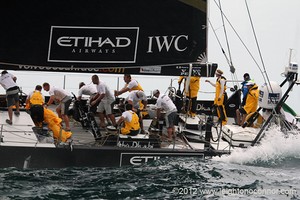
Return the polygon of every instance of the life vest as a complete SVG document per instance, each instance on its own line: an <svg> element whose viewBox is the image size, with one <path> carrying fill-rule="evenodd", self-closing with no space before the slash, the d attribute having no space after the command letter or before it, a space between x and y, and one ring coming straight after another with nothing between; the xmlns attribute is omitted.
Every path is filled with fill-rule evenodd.
<svg viewBox="0 0 300 200"><path fill-rule="evenodd" d="M215 101L214 103L218 105L220 105L220 102L217 102L217 100L220 95L221 89L221 85L220 80L223 79L226 81L226 78L222 76L221 77L217 79L216 84L216 90L215 97ZM227 90L226 83L225 81L224 87L224 91L223 91L225 95L226 88ZM223 94L221 98L223 99L221 101L223 105L224 97L224 96Z"/></svg>
<svg viewBox="0 0 300 200"><path fill-rule="evenodd" d="M197 97L200 86L200 77L198 76L191 76L190 79L189 90L187 91L185 91L186 96L190 97L192 98ZM186 80L184 76L180 76L178 82L179 83L183 82L182 81L182 79L185 79Z"/></svg>
<svg viewBox="0 0 300 200"><path fill-rule="evenodd" d="M254 85L249 89L246 100L244 107L243 107L247 114L254 112L255 112L258 106L259 92L258 86L256 84Z"/></svg>
<svg viewBox="0 0 300 200"><path fill-rule="evenodd" d="M220 80L223 79L226 81L226 79L225 77L221 76L221 77L217 79L216 84L216 92L214 102L215 105L217 105L217 115L220 120L222 120L222 125L225 125L227 122L227 116L224 104L226 100L225 101L225 97L227 98L226 92L225 92L227 88L226 86L226 82L225 81L224 88L224 90L220 100L218 102L219 95L220 97L221 89L221 85Z"/></svg>
<svg viewBox="0 0 300 200"><path fill-rule="evenodd" d="M133 91L138 90L144 91L140 84L135 80L138 84L138 85L130 89L129 92ZM140 110L143 110L144 106L140 100L139 102ZM147 111L143 111L142 114L143 116L147 116L148 114L148 112ZM126 84L125 86L126 88L128 84Z"/></svg>
<svg viewBox="0 0 300 200"><path fill-rule="evenodd" d="M39 91L34 91L32 96L31 96L29 101L30 103L30 105L43 105L44 103L44 99L42 95Z"/></svg>
<svg viewBox="0 0 300 200"><path fill-rule="evenodd" d="M139 83L135 80L138 84L138 85L130 89L129 92L133 91L134 90L139 90L143 91L143 89ZM125 86L126 88L128 84L126 84Z"/></svg>
<svg viewBox="0 0 300 200"><path fill-rule="evenodd" d="M128 134L131 132L129 131L136 130L140 129L139 117L138 116L135 112L131 111L130 111L132 115L132 120L129 122L125 121L125 123L124 121L125 127L121 129L121 133L124 134Z"/></svg>

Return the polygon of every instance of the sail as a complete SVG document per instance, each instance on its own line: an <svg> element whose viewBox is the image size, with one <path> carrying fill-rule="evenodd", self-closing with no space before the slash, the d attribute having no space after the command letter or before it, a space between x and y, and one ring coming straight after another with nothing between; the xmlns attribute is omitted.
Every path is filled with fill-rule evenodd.
<svg viewBox="0 0 300 200"><path fill-rule="evenodd" d="M34 0L10 0L0 2L0 22L1 26L0 37L0 66L5 69L16 70L88 72L97 72L103 69L132 68L138 69L149 66L156 67L172 67L197 62L197 58L202 55L206 55L206 43L207 39L206 20L207 0L75 0L51 0L46 1Z"/></svg>

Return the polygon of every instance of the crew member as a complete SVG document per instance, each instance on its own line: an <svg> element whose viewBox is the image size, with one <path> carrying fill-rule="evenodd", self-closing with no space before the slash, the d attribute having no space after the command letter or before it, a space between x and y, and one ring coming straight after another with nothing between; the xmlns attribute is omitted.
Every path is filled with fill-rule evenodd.
<svg viewBox="0 0 300 200"><path fill-rule="evenodd" d="M130 74L124 74L124 77L123 78L125 83L126 83L125 85L120 91L114 90L114 95L117 96L118 96L128 91L130 92L134 90L139 90L143 91L143 89L140 84L136 80L132 79Z"/></svg>
<svg viewBox="0 0 300 200"><path fill-rule="evenodd" d="M55 100L59 101L59 105L56 107L56 111L59 117L64 120L66 126L65 130L68 131L70 131L70 124L68 114L69 107L71 103L72 99L70 94L66 91L63 89L52 86L50 88L50 84L46 82L44 83L43 84L43 89L48 92L49 92L50 96L50 97L46 105L47 106L51 105Z"/></svg>
<svg viewBox="0 0 300 200"><path fill-rule="evenodd" d="M174 135L175 138L175 125L177 118L177 109L175 105L168 95L162 94L159 93L161 92L157 89L156 88L153 92L153 97L154 95L157 99L156 108L157 106L156 115L156 119L160 119L161 115L161 111L163 110L166 112L165 119L167 128L168 138L170 140L172 140Z"/></svg>
<svg viewBox="0 0 300 200"><path fill-rule="evenodd" d="M16 111L13 113L17 116L21 115L20 114L19 109L19 91L20 91L18 86L16 83L17 78L5 70L1 72L0 83L2 87L6 90L6 98L7 102L8 112L9 119L6 119L6 123L10 125L12 125L12 120L13 106L17 107L16 108Z"/></svg>
<svg viewBox="0 0 300 200"><path fill-rule="evenodd" d="M241 90L242 92L242 101L241 105L244 106L246 101L246 97L248 92L248 86L246 85L249 80L250 82L250 75L247 73L246 72L243 76L244 80L241 84L242 86Z"/></svg>
<svg viewBox="0 0 300 200"><path fill-rule="evenodd" d="M144 91L142 87L139 83L139 82L132 78L130 74L124 74L123 81L124 79L125 85L120 91L115 90L114 93L115 96L118 96L128 91L129 92L136 90ZM148 112L144 109L144 105L140 102L139 103L141 112L142 116L144 117L148 115Z"/></svg>
<svg viewBox="0 0 300 200"><path fill-rule="evenodd" d="M91 84L87 85L83 82L80 82L79 85L79 89L78 93L77 100L81 100L83 95L87 95L91 97L90 98L94 97L97 93L97 89L95 84Z"/></svg>
<svg viewBox="0 0 300 200"><path fill-rule="evenodd" d="M197 96L200 86L200 76L192 76L191 75L188 89L185 89L185 94L187 98L185 109L188 115L192 117L193 119L196 115L196 106ZM186 86L186 81L187 77L183 76L180 76L178 81L179 85L181 84L184 79L185 81L184 86Z"/></svg>
<svg viewBox="0 0 300 200"><path fill-rule="evenodd" d="M110 90L106 83L100 80L99 79L98 75L93 75L92 77L92 81L95 85L96 84L97 91L97 95L95 96L93 101L91 102L91 106L93 106L99 103L97 111L99 112L100 123L100 127L103 128L105 128L106 127L105 122L105 118L104 120L105 115L107 115L111 121L113 126L116 126L115 115L114 117L113 111L114 101L115 101L113 93Z"/></svg>
<svg viewBox="0 0 300 200"><path fill-rule="evenodd" d="M240 108L236 110L236 114L237 120L238 125L242 126L244 123L247 115L251 114L249 113L254 113L257 109L258 106L259 92L258 86L252 81L248 81L245 85L247 86L248 92L246 98L246 100L245 105Z"/></svg>
<svg viewBox="0 0 300 200"><path fill-rule="evenodd" d="M97 89L95 84L91 84L87 85L83 82L80 82L79 85L79 89L78 93L77 100L80 101L82 100L82 96L84 95L88 95L90 97L89 99L89 103L92 102L97 94ZM98 104L94 104L96 105L91 106L89 111L94 112L92 113L96 113L97 108Z"/></svg>
<svg viewBox="0 0 300 200"><path fill-rule="evenodd" d="M141 130L140 124L138 115L131 109L133 108L132 104L126 104L125 107L126 111L122 113L122 115L117 122L118 127L119 126L124 122L124 127L121 128L121 133L125 135L129 135L134 136L138 134Z"/></svg>
<svg viewBox="0 0 300 200"><path fill-rule="evenodd" d="M29 93L26 99L26 109L30 111L30 115L36 127L42 127L42 123L44 120L44 108L45 98L41 92L42 90L42 86L40 85L36 85L35 90Z"/></svg>
<svg viewBox="0 0 300 200"><path fill-rule="evenodd" d="M142 91L138 90L133 90L135 91L131 91L128 96L125 100L126 103L126 101L133 106L133 111L135 111L139 117L140 121L139 120L142 131L142 133L144 133L143 124L143 115L141 113L143 110L140 109L140 101L142 105L143 103L143 108L146 108L147 104L147 98L146 94Z"/></svg>
<svg viewBox="0 0 300 200"><path fill-rule="evenodd" d="M224 125L227 123L227 116L225 108L225 101L227 100L226 87L226 79L223 75L223 71L219 69L217 69L215 74L217 78L216 81L216 83L211 83L210 80L206 80L204 81L209 83L216 88L215 96L214 101L214 106L216 107L217 111L217 115L219 119L220 123L221 121L223 126Z"/></svg>

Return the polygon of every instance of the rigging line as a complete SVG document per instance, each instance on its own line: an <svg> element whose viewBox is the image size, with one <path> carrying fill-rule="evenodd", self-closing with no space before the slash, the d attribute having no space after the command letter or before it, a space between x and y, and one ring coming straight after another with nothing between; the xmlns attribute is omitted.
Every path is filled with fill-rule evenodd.
<svg viewBox="0 0 300 200"><path fill-rule="evenodd" d="M217 35L215 30L210 20L208 18L208 21L212 30L217 41L226 60L229 66L231 66L231 63L225 51L224 50L224 49L220 41L218 36ZM233 77L232 78L233 80L238 80L236 76L236 79ZM233 84L234 86L234 83Z"/></svg>
<svg viewBox="0 0 300 200"><path fill-rule="evenodd" d="M219 5L221 16L223 27L225 38L228 52L229 56L229 59L230 65L233 65L232 62L231 52L229 46L229 42L227 33L224 21L223 10L222 12L221 4L220 0L219 1Z"/></svg>
<svg viewBox="0 0 300 200"><path fill-rule="evenodd" d="M270 93L269 88L270 87L271 93L272 91L273 93L273 89L268 76L265 66L262 56L259 44L258 43L257 37L256 34L253 23L249 8L247 1L248 0L245 0L245 4L247 9L248 14L251 25L251 26L254 36L256 44L258 50L262 65L264 71L262 73L261 71L264 81L270 86L266 87L268 92ZM275 108L272 109L275 111ZM272 101L272 97L270 100Z"/></svg>
<svg viewBox="0 0 300 200"><path fill-rule="evenodd" d="M235 72L235 69L233 65L231 53L229 43L227 32L224 21L224 14L221 7L221 3L220 0L219 0L219 6L218 6L220 9L221 17L223 26L223 30L225 35L225 37L229 58L227 57L223 48L222 49L223 54L226 56L227 61L230 68L231 75L231 79L236 80L238 80L237 76ZM232 85L238 84L233 82ZM218 5L216 2L215 0L215 4L217 4ZM211 25L211 22L210 23ZM220 45L220 42L219 43Z"/></svg>
<svg viewBox="0 0 300 200"><path fill-rule="evenodd" d="M250 51L246 45L243 41L242 39L233 26L230 22L229 20L223 12L224 16L224 17L234 32L244 47L249 54L252 59L261 72L262 73L263 73L261 68ZM217 6L219 7L218 4Z"/></svg>
<svg viewBox="0 0 300 200"><path fill-rule="evenodd" d="M214 1L215 3L219 8L221 15L222 22L225 36L227 46L229 57L229 59L226 57L229 67L230 67L231 77L234 80L238 80L237 76L235 72L235 69L233 65L231 53L229 45L229 42L227 33L224 20L224 16L225 16L221 7L221 5L220 0L219 1L219 6L216 1L216 0ZM223 54L225 55L225 52L222 47ZM238 83L233 82L232 84L234 85Z"/></svg>
<svg viewBox="0 0 300 200"><path fill-rule="evenodd" d="M230 63L229 59L226 54L219 39L213 26L210 20L208 18L208 21L210 25L212 28L214 34L220 47L222 52L225 57L228 64L230 65Z"/></svg>
<svg viewBox="0 0 300 200"><path fill-rule="evenodd" d="M270 86L270 83L266 70L264 62L262 56L260 48L258 42L256 34L253 23L249 9L249 7L247 1L248 0L245 0L245 4L247 9L248 14L251 25L251 26L254 36L257 48L258 48L259 55L261 60L262 66L264 71L262 73L264 79ZM265 80L264 73L266 77L266 78Z"/></svg>
<svg viewBox="0 0 300 200"><path fill-rule="evenodd" d="M221 7L221 3L220 0L219 1L219 5L221 16L223 27L223 29L225 37L227 48L228 53L229 57L229 64L231 75L231 79L236 80L238 80L237 76L235 72L235 69L233 65L231 53L229 43L227 32L224 20L224 15L223 11ZM233 85L237 84L237 82L233 82L232 85L235 86ZM217 5L216 1L215 2Z"/></svg>

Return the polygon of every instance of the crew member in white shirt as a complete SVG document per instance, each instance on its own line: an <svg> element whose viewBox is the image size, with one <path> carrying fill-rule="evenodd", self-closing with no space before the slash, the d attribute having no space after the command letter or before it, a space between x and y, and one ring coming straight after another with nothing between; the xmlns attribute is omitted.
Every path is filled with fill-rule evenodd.
<svg viewBox="0 0 300 200"><path fill-rule="evenodd" d="M143 105L143 108L146 108L147 106L147 97L145 93L143 91L139 90L134 90L132 91L131 91L125 100L126 103L126 101L133 106L133 111L136 112L139 117L140 121L140 125L142 130L142 133L144 133L143 124L143 117L141 113L141 112L145 110L140 110L140 101Z"/></svg>
<svg viewBox="0 0 300 200"><path fill-rule="evenodd" d="M55 100L59 101L59 105L56 108L56 112L57 112L59 117L64 120L66 127L65 126L65 131L70 131L70 124L68 114L69 107L71 103L72 99L71 95L66 91L64 89L53 87L55 86L50 86L50 84L46 82L44 83L43 84L43 89L48 92L49 92L50 97L46 105L47 106L51 105Z"/></svg>
<svg viewBox="0 0 300 200"><path fill-rule="evenodd" d="M114 93L115 96L118 96L128 91L130 92L134 90L142 90L143 92L143 89L140 84L136 80L132 79L130 74L124 74L124 77L123 78L125 83L126 83L124 87L119 91L115 90Z"/></svg>
<svg viewBox="0 0 300 200"><path fill-rule="evenodd" d="M79 85L79 89L78 93L77 100L81 100L83 95L91 96L90 97L90 98L94 97L97 93L97 89L95 84L90 84L86 85L84 82L80 82Z"/></svg>
<svg viewBox="0 0 300 200"><path fill-rule="evenodd" d="M97 111L99 112L100 123L100 127L103 128L104 128L106 127L105 122L105 118L104 120L105 115L107 115L111 121L112 125L115 126L116 126L116 122L115 117L113 113L113 108L115 99L113 94L112 92L106 84L106 83L100 80L99 79L98 75L93 75L92 78L92 82L97 85L96 86L97 90L97 94L94 99L91 103L91 106L93 106L99 103Z"/></svg>
<svg viewBox="0 0 300 200"><path fill-rule="evenodd" d="M16 116L18 116L20 115L19 108L19 88L17 84L16 83L17 78L5 70L1 72L0 83L2 87L6 90L6 95L8 111L8 115L9 119L6 119L6 123L12 125L12 120L13 106L16 106L16 111L14 112Z"/></svg>
<svg viewBox="0 0 300 200"><path fill-rule="evenodd" d="M153 92L153 97L154 95L157 99L156 108L157 106L156 117L158 119L160 119L161 115L161 111L163 110L166 112L165 117L167 129L168 137L169 140L172 140L172 137L175 136L175 125L177 118L177 109L175 105L168 95L164 94L160 94L160 91L157 89L156 88Z"/></svg>
<svg viewBox="0 0 300 200"><path fill-rule="evenodd" d="M89 104L94 100L97 94L97 89L95 84L90 84L86 85L84 82L80 82L79 85L79 89L77 99L78 101L82 100L82 96L85 95L89 96ZM91 106L89 111L94 112L92 113L96 113L97 108L98 104L97 104L93 106Z"/></svg>

